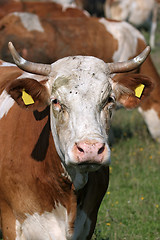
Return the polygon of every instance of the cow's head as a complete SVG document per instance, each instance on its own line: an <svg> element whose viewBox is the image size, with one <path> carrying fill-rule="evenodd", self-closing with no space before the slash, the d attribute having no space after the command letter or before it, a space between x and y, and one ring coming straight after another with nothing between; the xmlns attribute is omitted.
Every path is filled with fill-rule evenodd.
<svg viewBox="0 0 160 240"><path fill-rule="evenodd" d="M61 59L50 65L37 64L29 62L21 58L16 51L10 42L9 47L16 64L23 70L37 74L46 76L46 80L41 82L30 78L14 80L7 88L8 92L20 106L34 110L40 107L50 105L51 119L51 127L56 146L57 151L65 165L74 167L78 167L81 171L92 171L96 170L102 165L109 165L110 161L110 150L108 144L108 131L112 114L117 102L128 108L134 108L148 95L152 88L152 82L148 77L138 74L131 74L115 77L115 73L128 72L138 67L145 60L150 50L148 46L140 55L133 59L122 63L107 63L95 57L83 56L68 57ZM23 91L32 96L33 102L26 104L21 96ZM135 96L135 89L141 84L145 85L143 91L140 97Z"/></svg>

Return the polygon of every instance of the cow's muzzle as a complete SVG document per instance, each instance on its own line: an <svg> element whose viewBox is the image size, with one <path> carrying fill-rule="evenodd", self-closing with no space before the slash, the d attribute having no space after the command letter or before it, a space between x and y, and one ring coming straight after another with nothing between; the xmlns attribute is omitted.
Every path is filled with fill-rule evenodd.
<svg viewBox="0 0 160 240"><path fill-rule="evenodd" d="M107 147L105 143L103 143L91 140L85 140L87 141L82 141L75 143L73 147L72 152L75 162L75 164L82 165L82 164L86 165L87 164L96 165L100 165L104 164L109 161L110 153L108 146Z"/></svg>

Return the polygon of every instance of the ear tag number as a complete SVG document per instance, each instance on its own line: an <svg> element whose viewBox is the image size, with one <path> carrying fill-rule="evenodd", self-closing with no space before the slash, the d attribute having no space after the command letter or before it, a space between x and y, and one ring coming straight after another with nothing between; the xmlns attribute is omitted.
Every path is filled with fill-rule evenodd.
<svg viewBox="0 0 160 240"><path fill-rule="evenodd" d="M135 96L139 98L140 98L143 92L145 85L141 84L135 89Z"/></svg>
<svg viewBox="0 0 160 240"><path fill-rule="evenodd" d="M22 93L22 98L25 105L29 105L34 103L34 101L32 97L31 96L30 94L29 96L28 92L27 94L23 88Z"/></svg>

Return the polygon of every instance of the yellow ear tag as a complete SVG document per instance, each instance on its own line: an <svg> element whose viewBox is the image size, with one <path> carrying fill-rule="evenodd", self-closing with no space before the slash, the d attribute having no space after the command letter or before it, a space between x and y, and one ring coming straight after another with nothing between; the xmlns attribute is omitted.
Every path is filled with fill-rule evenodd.
<svg viewBox="0 0 160 240"><path fill-rule="evenodd" d="M24 102L25 105L29 105L34 103L34 101L32 97L31 96L30 94L29 96L28 92L27 94L23 88L22 93L22 98Z"/></svg>
<svg viewBox="0 0 160 240"><path fill-rule="evenodd" d="M139 98L140 98L144 89L145 85L141 84L135 89L135 96Z"/></svg>

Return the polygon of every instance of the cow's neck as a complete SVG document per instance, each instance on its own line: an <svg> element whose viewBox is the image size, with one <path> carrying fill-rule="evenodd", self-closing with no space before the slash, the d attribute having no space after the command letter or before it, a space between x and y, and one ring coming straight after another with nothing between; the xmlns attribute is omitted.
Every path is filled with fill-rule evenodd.
<svg viewBox="0 0 160 240"><path fill-rule="evenodd" d="M75 167L71 167L65 166L66 170L70 176L76 191L77 191L83 188L86 184L88 180L88 172L84 172L82 173Z"/></svg>
<svg viewBox="0 0 160 240"><path fill-rule="evenodd" d="M81 173L80 170L79 172L77 168L70 167L66 166L62 161L62 168L63 166L65 176L72 182L76 191L77 191L83 188L87 182L88 180L88 172L86 173Z"/></svg>

